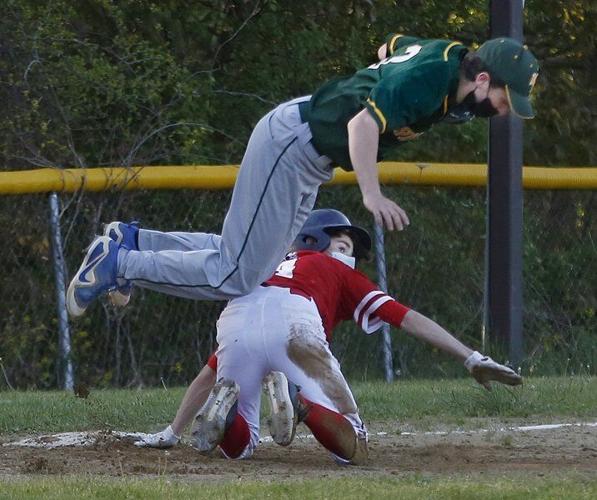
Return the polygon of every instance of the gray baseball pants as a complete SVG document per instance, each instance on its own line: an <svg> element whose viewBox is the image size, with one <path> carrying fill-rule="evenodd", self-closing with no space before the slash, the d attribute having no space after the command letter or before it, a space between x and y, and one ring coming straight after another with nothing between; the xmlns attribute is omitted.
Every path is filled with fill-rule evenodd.
<svg viewBox="0 0 597 500"><path fill-rule="evenodd" d="M194 299L224 300L244 295L269 278L285 255L314 206L319 186L332 177L331 159L319 154L311 143L312 136L308 123L302 123L297 104L310 98L306 96L280 105L261 119L250 137L233 192L231 204L225 218L221 236L207 233L164 233L142 230L139 234L139 251L120 251L118 261L118 277L133 281L136 285L169 294Z"/></svg>

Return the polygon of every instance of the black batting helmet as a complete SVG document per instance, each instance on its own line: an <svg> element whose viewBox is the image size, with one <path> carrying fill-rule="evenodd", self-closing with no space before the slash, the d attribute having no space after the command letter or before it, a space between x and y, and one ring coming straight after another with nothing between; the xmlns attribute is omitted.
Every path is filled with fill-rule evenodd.
<svg viewBox="0 0 597 500"><path fill-rule="evenodd" d="M333 209L318 209L312 211L301 230L297 236L291 248L294 251L303 250L324 251L330 246L330 236L339 231L346 231L350 236L353 241L354 247L354 257L357 259L368 258L369 251L371 250L371 239L369 233L364 229L360 227L352 225L349 219L340 211ZM313 238L316 242L307 242L308 238Z"/></svg>

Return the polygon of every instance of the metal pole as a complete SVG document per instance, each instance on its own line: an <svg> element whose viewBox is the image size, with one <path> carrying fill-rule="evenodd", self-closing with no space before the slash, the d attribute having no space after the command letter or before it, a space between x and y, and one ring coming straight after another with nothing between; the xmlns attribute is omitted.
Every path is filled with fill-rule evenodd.
<svg viewBox="0 0 597 500"><path fill-rule="evenodd" d="M378 284L380 289L387 293L387 277L384 242L384 235L382 227L374 222L374 233L376 257L376 262L378 274ZM385 322L382 328L382 345L381 345L384 367L384 373L386 382L392 382L394 378L393 366L392 349L390 333L390 326Z"/></svg>
<svg viewBox="0 0 597 500"><path fill-rule="evenodd" d="M56 193L50 194L50 218L52 245L53 261L54 265L58 320L59 330L59 348L61 363L63 370L63 388L66 390L73 390L74 384L74 375L71 354L71 343L70 334L66 304L66 292L65 288L66 276L65 262L64 260L60 227L60 222L59 201Z"/></svg>
<svg viewBox="0 0 597 500"><path fill-rule="evenodd" d="M486 326L493 336L508 343L510 363L518 367L523 357L522 326L522 234L523 215L522 164L523 149L522 144L523 125L520 118L511 114L506 117L495 117L490 120L489 146L488 221L488 276L486 292L488 299L488 311L486 311ZM507 36L522 41L523 25L523 0L490 0L491 37Z"/></svg>

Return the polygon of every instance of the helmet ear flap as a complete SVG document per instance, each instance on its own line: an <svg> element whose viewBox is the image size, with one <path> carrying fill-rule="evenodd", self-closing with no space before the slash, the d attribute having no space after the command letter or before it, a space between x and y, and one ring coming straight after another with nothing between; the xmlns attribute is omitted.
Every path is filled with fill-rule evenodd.
<svg viewBox="0 0 597 500"><path fill-rule="evenodd" d="M330 237L322 228L314 227L307 227L306 224L295 239L291 248L292 251L307 250L321 252L327 249L330 243Z"/></svg>
<svg viewBox="0 0 597 500"><path fill-rule="evenodd" d="M368 254L371 247L371 239L368 232L360 227L352 225L349 219L340 211L333 209L318 209L312 211L308 217L303 227L297 236L291 248L292 251L304 250L308 250L321 252L326 250L330 244L330 232L340 230L348 231L354 244L354 255L357 259L364 258L368 258ZM308 241L308 237L315 239L315 243Z"/></svg>

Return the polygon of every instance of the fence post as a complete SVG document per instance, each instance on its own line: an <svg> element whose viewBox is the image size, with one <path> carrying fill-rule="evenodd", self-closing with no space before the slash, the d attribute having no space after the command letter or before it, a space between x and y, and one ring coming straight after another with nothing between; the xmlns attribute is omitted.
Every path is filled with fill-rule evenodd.
<svg viewBox="0 0 597 500"><path fill-rule="evenodd" d="M387 293L387 276L385 255L383 227L374 222L374 234L375 244L376 262L378 274L378 284L380 289ZM390 328L388 324L384 322L382 329L382 354L383 358L385 379L388 383L393 381L394 378L391 339L390 334Z"/></svg>
<svg viewBox="0 0 597 500"><path fill-rule="evenodd" d="M54 266L57 309L59 332L59 346L60 360L63 371L63 388L66 390L72 390L74 386L74 378L72 361L71 356L71 343L66 302L65 284L66 280L66 271L61 238L59 202L58 197L56 193L50 193L50 218L53 262Z"/></svg>

